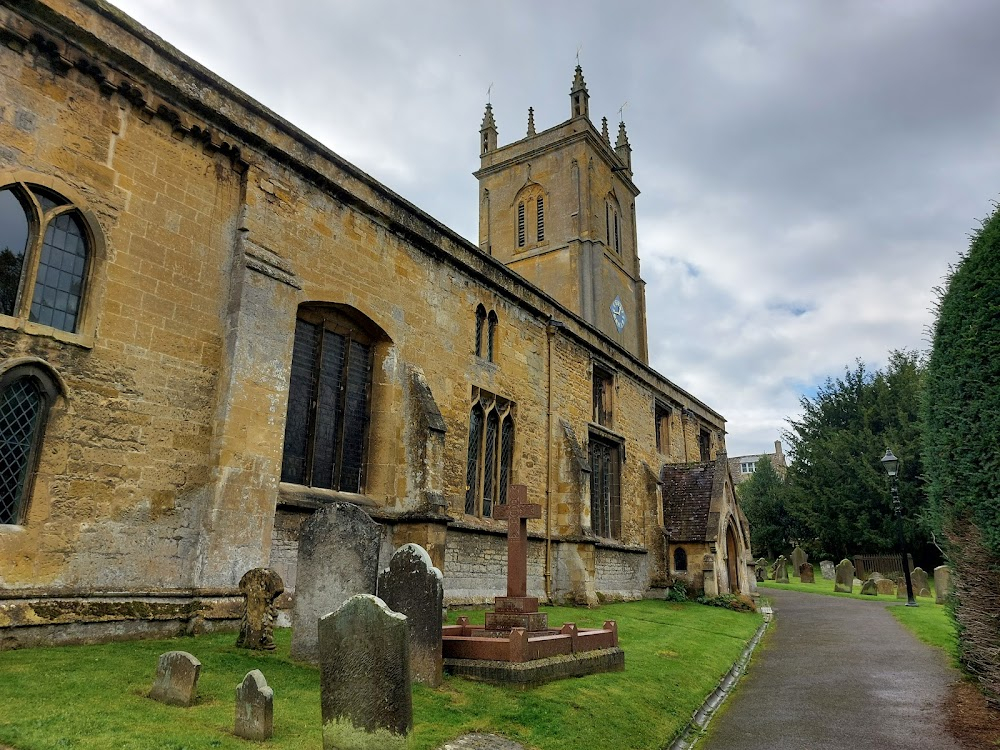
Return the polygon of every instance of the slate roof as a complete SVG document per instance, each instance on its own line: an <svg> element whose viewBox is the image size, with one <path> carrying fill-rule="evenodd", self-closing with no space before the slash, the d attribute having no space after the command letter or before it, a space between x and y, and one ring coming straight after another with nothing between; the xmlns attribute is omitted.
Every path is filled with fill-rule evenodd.
<svg viewBox="0 0 1000 750"><path fill-rule="evenodd" d="M672 464L664 465L661 470L661 480L665 527L669 539L676 542L705 541L708 534L708 524L715 470L715 461L691 464Z"/></svg>

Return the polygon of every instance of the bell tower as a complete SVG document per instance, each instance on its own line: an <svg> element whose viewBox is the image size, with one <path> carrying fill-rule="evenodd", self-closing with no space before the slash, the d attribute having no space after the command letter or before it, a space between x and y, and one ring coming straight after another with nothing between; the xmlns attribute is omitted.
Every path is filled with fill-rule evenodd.
<svg viewBox="0 0 1000 750"><path fill-rule="evenodd" d="M492 107L487 105L481 132L481 165L477 173L480 203L479 240L481 250L494 256L646 363L648 359L644 286L640 273L635 224L635 198L640 194L632 181L631 152L624 121L620 123L616 142L612 147L606 117L599 133L589 118L589 93L579 64L570 89L570 119L536 133L533 109L529 109L526 136L512 143L499 147Z"/></svg>

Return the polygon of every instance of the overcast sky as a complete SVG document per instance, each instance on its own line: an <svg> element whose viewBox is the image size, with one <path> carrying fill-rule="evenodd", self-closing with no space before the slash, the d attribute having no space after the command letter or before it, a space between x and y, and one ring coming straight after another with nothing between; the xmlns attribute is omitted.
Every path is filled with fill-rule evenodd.
<svg viewBox="0 0 1000 750"><path fill-rule="evenodd" d="M530 105L539 131L566 120L577 50L590 94L591 119L608 116L614 130L622 104L633 155L639 249L646 287L650 365L727 417L730 456L766 452L799 409L799 399L861 358L873 368L883 366L891 348L926 349L933 290L1000 194L1000 3L995 0L930 0L794 2L664 0L639 3L323 0L114 0L126 13L473 242L478 242L477 183L479 129L489 86L501 145L524 137Z"/></svg>

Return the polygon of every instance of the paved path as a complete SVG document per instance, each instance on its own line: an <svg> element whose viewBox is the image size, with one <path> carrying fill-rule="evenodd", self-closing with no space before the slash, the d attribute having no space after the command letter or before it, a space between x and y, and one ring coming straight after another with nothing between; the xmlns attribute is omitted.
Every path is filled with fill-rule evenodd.
<svg viewBox="0 0 1000 750"><path fill-rule="evenodd" d="M771 600L776 615L769 634L754 655L749 669L732 696L709 725L709 737L698 745L698 750L745 750L764 748L792 748L799 750L960 750L960 745L941 728L941 706L947 695L947 685L959 678L940 651L923 644L905 630L878 601L866 601L763 588L760 593Z"/></svg>

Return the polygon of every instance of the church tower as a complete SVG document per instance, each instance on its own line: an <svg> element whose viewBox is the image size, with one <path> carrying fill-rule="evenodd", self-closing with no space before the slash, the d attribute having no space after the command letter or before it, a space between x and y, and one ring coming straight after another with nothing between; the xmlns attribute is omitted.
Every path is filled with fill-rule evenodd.
<svg viewBox="0 0 1000 750"><path fill-rule="evenodd" d="M644 363L648 362L644 286L640 273L635 224L635 199L639 192L632 181L631 152L624 122L620 122L615 145L611 144L606 117L599 133L589 117L589 94L579 64L570 91L570 118L547 130L536 132L533 109L529 109L526 137L501 147L491 105L487 104L481 131L481 167L475 174L479 181L480 205L479 239L481 250L495 257L614 340Z"/></svg>

